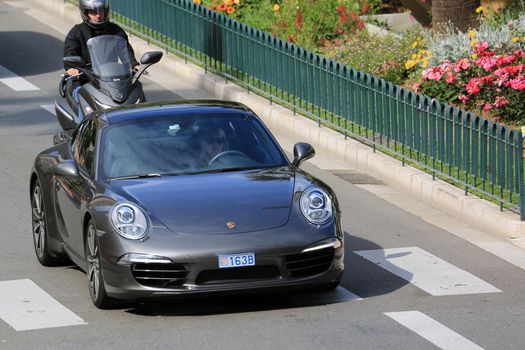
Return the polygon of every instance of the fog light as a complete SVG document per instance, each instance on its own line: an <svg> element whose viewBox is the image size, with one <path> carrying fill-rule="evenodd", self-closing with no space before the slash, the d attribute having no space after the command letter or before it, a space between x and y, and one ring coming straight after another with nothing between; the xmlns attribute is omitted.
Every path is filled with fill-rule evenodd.
<svg viewBox="0 0 525 350"><path fill-rule="evenodd" d="M172 260L168 258L164 257L146 254L136 253L127 253L120 257L117 262L118 265L131 265L135 263L150 263L171 264Z"/></svg>
<svg viewBox="0 0 525 350"><path fill-rule="evenodd" d="M332 247L336 249L340 248L342 245L342 241L337 238L331 238L313 244L302 250L301 253L304 253L323 249L327 248Z"/></svg>

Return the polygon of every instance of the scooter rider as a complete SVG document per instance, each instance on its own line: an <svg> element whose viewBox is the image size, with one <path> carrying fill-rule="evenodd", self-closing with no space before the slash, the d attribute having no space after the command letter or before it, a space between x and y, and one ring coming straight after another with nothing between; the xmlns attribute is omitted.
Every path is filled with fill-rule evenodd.
<svg viewBox="0 0 525 350"><path fill-rule="evenodd" d="M74 26L69 32L65 40L63 56L79 56L83 58L84 62L91 63L89 52L87 46L87 41L91 38L102 35L117 35L123 37L126 41L130 59L135 70L138 70L139 64L135 57L133 49L129 43L128 38L124 30L117 25L109 21L110 9L109 0L79 0L79 8L81 17L83 22ZM65 68L69 76L80 74L78 70L72 67L68 67L66 63Z"/></svg>

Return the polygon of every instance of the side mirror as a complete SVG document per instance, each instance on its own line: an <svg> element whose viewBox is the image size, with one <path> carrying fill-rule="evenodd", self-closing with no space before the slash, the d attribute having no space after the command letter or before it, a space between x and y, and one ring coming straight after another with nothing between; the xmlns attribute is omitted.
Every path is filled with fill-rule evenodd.
<svg viewBox="0 0 525 350"><path fill-rule="evenodd" d="M315 155L315 151L313 147L309 143L299 142L294 145L294 149L293 150L294 156L293 165L297 166L297 167L303 162L311 158Z"/></svg>
<svg viewBox="0 0 525 350"><path fill-rule="evenodd" d="M63 58L63 62L68 66L75 68L82 68L86 67L85 61L84 61L82 57L78 56L67 56Z"/></svg>
<svg viewBox="0 0 525 350"><path fill-rule="evenodd" d="M78 176L79 174L78 168L76 164L73 160L64 160L60 162L55 166L54 171L55 175L61 176L72 177Z"/></svg>
<svg viewBox="0 0 525 350"><path fill-rule="evenodd" d="M140 60L140 63L144 65L150 65L159 62L163 55L164 54L160 51L152 51L144 53Z"/></svg>

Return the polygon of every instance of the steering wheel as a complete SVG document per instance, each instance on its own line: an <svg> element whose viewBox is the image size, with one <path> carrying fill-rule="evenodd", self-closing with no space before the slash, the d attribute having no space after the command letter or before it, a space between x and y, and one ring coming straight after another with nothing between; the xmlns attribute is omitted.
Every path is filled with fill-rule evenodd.
<svg viewBox="0 0 525 350"><path fill-rule="evenodd" d="M219 159L224 157L227 156L234 156L232 155L240 156L244 157L249 158L246 154L240 151L234 150L228 150L219 153L212 158L208 163L209 166L213 164L219 160Z"/></svg>

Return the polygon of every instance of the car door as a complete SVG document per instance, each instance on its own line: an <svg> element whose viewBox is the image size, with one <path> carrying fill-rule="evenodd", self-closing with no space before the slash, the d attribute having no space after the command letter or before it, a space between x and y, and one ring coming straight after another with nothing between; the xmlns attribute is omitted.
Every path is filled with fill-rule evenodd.
<svg viewBox="0 0 525 350"><path fill-rule="evenodd" d="M78 169L78 174L75 176L56 176L56 195L59 214L63 221L65 228L63 235L64 241L70 250L79 257L84 257L84 249L82 219L83 212L82 211L87 201L93 197L93 180L95 165L96 123L90 119L82 124L73 136L70 146L71 157L76 162Z"/></svg>

